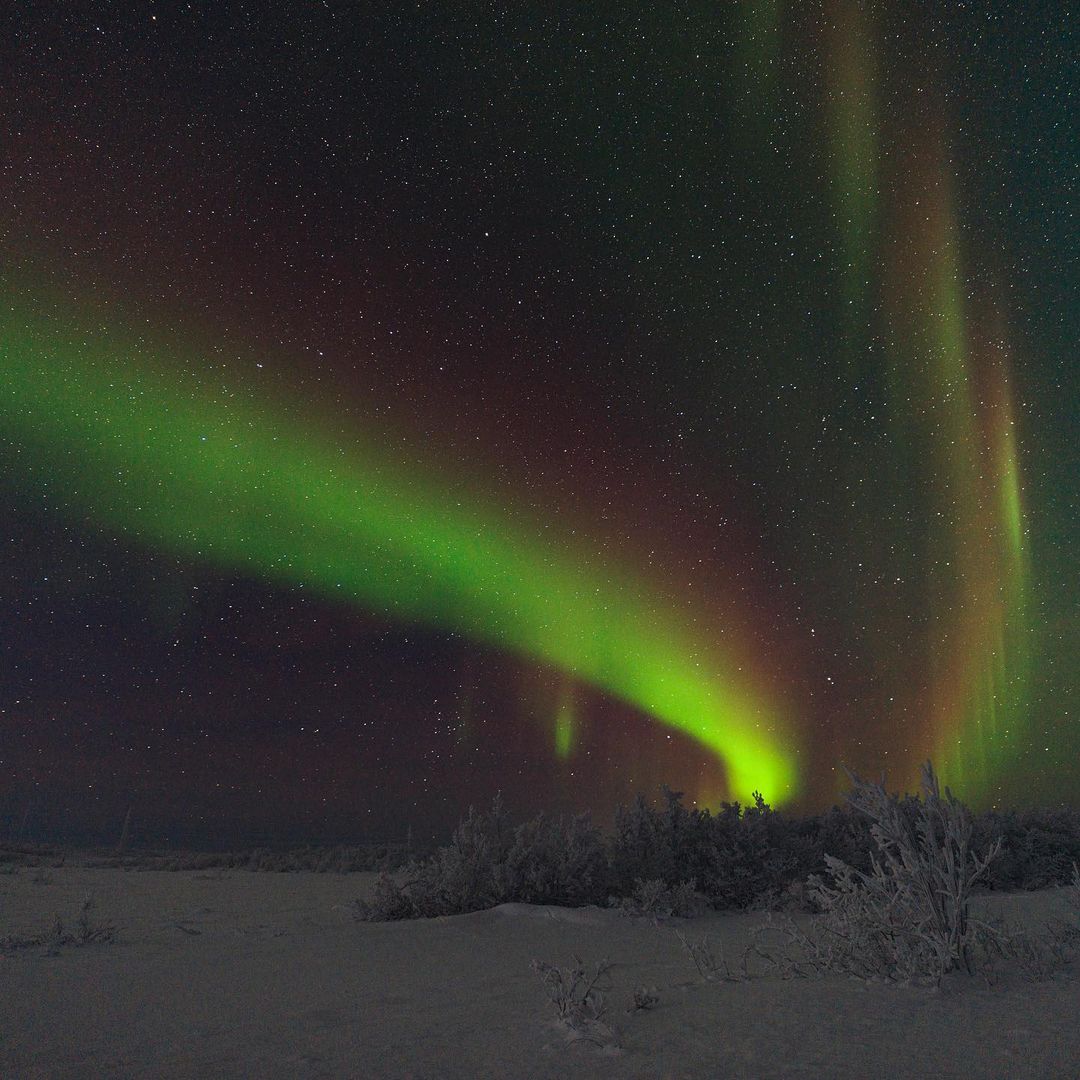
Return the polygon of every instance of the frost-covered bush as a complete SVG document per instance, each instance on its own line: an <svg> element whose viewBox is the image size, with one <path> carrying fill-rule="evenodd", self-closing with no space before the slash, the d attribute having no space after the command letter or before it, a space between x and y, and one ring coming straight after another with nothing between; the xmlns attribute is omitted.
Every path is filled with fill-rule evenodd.
<svg viewBox="0 0 1080 1080"><path fill-rule="evenodd" d="M600 902L607 894L609 877L603 837L586 815L565 819L550 819L542 814L515 829L498 795L488 813L477 813L473 807L458 826L449 843L427 859L414 862L401 873L401 883L386 874L378 880L373 900L355 904L358 919L378 920L447 915L480 910L506 902L583 904Z"/></svg>
<svg viewBox="0 0 1080 1080"><path fill-rule="evenodd" d="M552 819L541 813L515 830L513 843L505 857L494 865L494 885L500 901L581 905L600 902L605 895L610 876L607 853L600 830L593 825L588 814L573 817L568 820Z"/></svg>
<svg viewBox="0 0 1080 1080"><path fill-rule="evenodd" d="M689 918L702 914L707 906L705 899L696 889L694 881L681 882L675 886L669 886L659 878L646 881L638 879L630 897L609 896L609 906L617 908L630 915L651 917L656 920L670 917Z"/></svg>
<svg viewBox="0 0 1080 1080"><path fill-rule="evenodd" d="M755 793L755 805L744 809L737 803L724 803L715 819L716 844L713 859L701 877L701 888L714 907L743 909L775 905L793 882L804 879L816 864L816 849L810 832L805 825L772 809L759 793Z"/></svg>
<svg viewBox="0 0 1080 1080"><path fill-rule="evenodd" d="M852 777L855 786L843 805L801 820L771 809L759 793L750 807L724 802L717 812L683 806L682 794L665 787L661 807L650 805L643 796L617 810L607 839L586 815L563 820L540 815L515 827L498 797L488 813L469 812L446 846L423 859L414 859L379 880L373 901L356 905L360 918L385 919L423 917L473 911L509 901L574 905L605 903L663 913L681 889L717 909L825 911L865 924L869 913L857 914L860 907L899 888L890 910L894 918L916 917L908 902L925 905L938 929L948 917L958 919L975 887L1029 888L1066 883L1073 861L1080 861L1080 814L1063 811L973 817L948 793L942 798L932 771L924 775L924 796L887 796L882 787ZM249 868L344 868L352 860L316 849L287 858L256 851L246 858ZM960 894L956 872L975 851L989 851L1003 832L1003 854L987 862ZM885 933L885 948L898 949L901 936L894 928ZM951 858L951 877L926 888ZM940 909L947 895L960 906L948 916Z"/></svg>
<svg viewBox="0 0 1080 1080"><path fill-rule="evenodd" d="M615 812L613 833L610 842L610 858L614 889L621 895L630 895L637 880L659 880L670 886L679 882L679 869L674 848L675 821L679 816L681 795L665 788L664 793L668 803L667 812L662 812L649 805L643 794L639 794L630 807L619 806Z"/></svg>
<svg viewBox="0 0 1080 1080"><path fill-rule="evenodd" d="M980 857L971 847L972 823L970 812L947 789L943 798L930 762L924 764L922 776L923 799L917 803L914 821L897 796L887 794L883 787L850 775L854 786L846 799L871 820L871 833L878 848L869 872L859 871L833 856L826 856L832 882L816 876L811 879L811 895L824 913L818 928L819 957L832 969L861 976L940 981L944 975L961 967L972 972L972 952L979 929L970 917L970 894L1000 851L1000 841L995 841Z"/></svg>
<svg viewBox="0 0 1080 1080"><path fill-rule="evenodd" d="M611 853L613 883L618 896L631 897L638 881L659 881L671 889L691 881L713 908L747 908L783 894L791 883L803 879L817 864L812 827L773 811L757 793L754 807L743 808L737 803L723 803L716 816L705 809L688 809L681 803L682 793L663 788L666 806L661 810L650 807L641 795L629 809L620 807L616 814Z"/></svg>
<svg viewBox="0 0 1080 1080"><path fill-rule="evenodd" d="M809 831L817 865L811 869L815 872L823 872L826 868L824 857L827 853L860 871L869 872L871 868L871 859L876 847L871 832L871 819L846 803L831 808L809 820Z"/></svg>
<svg viewBox="0 0 1080 1080"><path fill-rule="evenodd" d="M1001 812L989 811L975 818L974 834L978 841L985 843L989 838L1000 836L1002 840L1002 853L988 872L987 884L990 888L1002 890L1029 890L1064 885L1069 881L1073 863L1080 860L1080 811L1064 809L1036 809L1019 812L1013 811Z"/></svg>

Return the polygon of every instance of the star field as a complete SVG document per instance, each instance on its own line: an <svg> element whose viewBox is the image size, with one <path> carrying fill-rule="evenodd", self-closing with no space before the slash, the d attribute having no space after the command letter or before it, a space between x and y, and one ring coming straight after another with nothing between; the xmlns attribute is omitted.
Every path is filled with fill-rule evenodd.
<svg viewBox="0 0 1080 1080"><path fill-rule="evenodd" d="M973 806L1076 802L1078 367L1075 27L1064 7L823 0L809 6L742 0L733 4L484 10L470 6L170 4L109 13L96 5L21 5L4 34L0 358L0 817L29 836L105 837L130 803L145 838L197 843L352 838L445 829L501 788L516 811L610 808L664 782L709 806L761 790L775 806L819 810L843 789L840 763L911 789L924 758Z"/></svg>

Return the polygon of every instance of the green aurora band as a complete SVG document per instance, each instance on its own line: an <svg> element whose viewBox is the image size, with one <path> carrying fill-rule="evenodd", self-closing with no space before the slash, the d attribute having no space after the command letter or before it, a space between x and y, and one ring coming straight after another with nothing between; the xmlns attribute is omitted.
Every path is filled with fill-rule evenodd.
<svg viewBox="0 0 1080 1080"><path fill-rule="evenodd" d="M730 796L747 802L757 789L775 806L794 798L798 790L791 726L727 654L695 638L690 619L615 565L603 566L571 538L557 539L549 523L526 529L509 509L465 498L451 477L395 463L353 431L335 441L315 425L298 423L286 409L252 401L249 393L214 386L215 376L192 377L176 347L156 348L60 306L20 299L22 290L8 290L1 336L0 431L14 444L17 475L45 488L51 502L103 531L119 532L162 551L280 584L311 589L402 621L427 625L542 662L637 707L702 744L724 763ZM569 753L572 739L568 709L557 722L557 754Z"/></svg>

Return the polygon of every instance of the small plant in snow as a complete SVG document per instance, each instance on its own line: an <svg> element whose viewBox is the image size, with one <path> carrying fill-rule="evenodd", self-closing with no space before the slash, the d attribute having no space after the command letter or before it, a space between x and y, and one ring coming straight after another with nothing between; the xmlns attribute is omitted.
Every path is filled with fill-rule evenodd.
<svg viewBox="0 0 1080 1080"><path fill-rule="evenodd" d="M659 995L656 987L639 987L634 989L626 1010L629 1013L648 1010L659 1002Z"/></svg>
<svg viewBox="0 0 1080 1080"><path fill-rule="evenodd" d="M93 923L90 914L94 904L92 898L88 897L83 900L78 918L74 943L80 945L96 943L110 943L115 940L116 928L110 923Z"/></svg>
<svg viewBox="0 0 1080 1080"><path fill-rule="evenodd" d="M45 947L50 953L54 953L63 946L78 946L113 943L117 934L116 927L108 923L94 923L91 919L92 899L88 897L83 901L74 932L68 931L57 913L50 930L34 936L24 936L12 935L0 939L0 950L9 950L38 947Z"/></svg>
<svg viewBox="0 0 1080 1080"><path fill-rule="evenodd" d="M721 945L718 953L713 951L712 944L707 936L698 942L692 942L679 931L675 931L676 935L689 954L702 978L707 981L722 981L735 982L742 981L747 977L745 956L739 972L732 972L726 960Z"/></svg>
<svg viewBox="0 0 1080 1080"><path fill-rule="evenodd" d="M613 964L606 960L597 961L594 972L589 976L580 957L574 956L574 965L562 968L534 958L529 967L542 979L549 999L555 1007L560 1021L565 1024L572 1034L571 1041L588 1041L600 1046L618 1046L618 1034L615 1028L603 1019L607 1012L603 991L610 988L608 977Z"/></svg>

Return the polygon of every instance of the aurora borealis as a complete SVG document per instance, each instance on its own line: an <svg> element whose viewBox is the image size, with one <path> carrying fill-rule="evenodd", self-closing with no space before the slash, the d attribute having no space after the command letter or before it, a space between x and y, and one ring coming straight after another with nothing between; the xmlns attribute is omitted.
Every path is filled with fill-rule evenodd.
<svg viewBox="0 0 1080 1080"><path fill-rule="evenodd" d="M15 832L106 836L130 803L146 837L198 842L359 838L446 827L501 788L514 808L596 810L666 783L709 805L762 792L773 805L819 810L841 791L840 762L909 790L924 758L972 805L1077 802L1073 724L1078 667L1077 523L1076 229L1064 176L1077 167L1066 14L833 0L811 6L738 1L729 5L486 13L469 6L363 12L346 5L148 7L132 20L29 8L16 17L5 78L0 346L0 498L5 509L0 810Z"/></svg>
<svg viewBox="0 0 1080 1080"><path fill-rule="evenodd" d="M127 348L110 336L96 343L84 328L58 336L42 333L19 311L8 326L8 422L31 461L42 461L60 503L154 546L216 567L315 591L377 610L392 619L459 631L472 640L552 665L621 698L696 738L725 760L732 789L747 799L756 788L782 799L794 790L794 772L778 740L779 726L763 700L739 689L735 662L712 660L713 679L704 674L693 643L657 602L646 599L630 574L608 580L595 556L573 554L567 541L545 541L542 522L515 537L505 514L462 503L452 479L435 473L418 479L324 442L306 430L293 434L264 414L153 376L122 361ZM565 714L560 710L555 748L566 747ZM772 745L758 731L774 730Z"/></svg>

